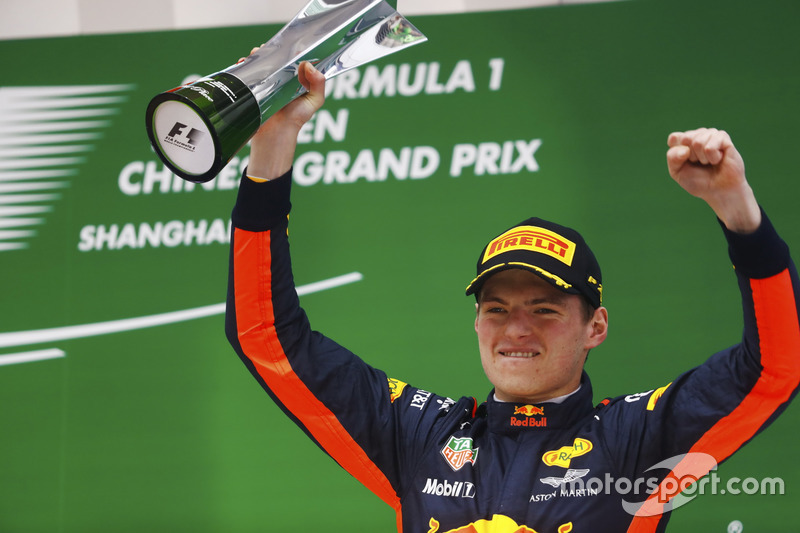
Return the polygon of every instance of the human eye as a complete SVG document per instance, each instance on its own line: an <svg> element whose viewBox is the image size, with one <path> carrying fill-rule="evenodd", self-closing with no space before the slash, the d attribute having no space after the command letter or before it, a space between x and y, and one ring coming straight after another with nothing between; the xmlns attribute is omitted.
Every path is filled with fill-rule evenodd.
<svg viewBox="0 0 800 533"><path fill-rule="evenodd" d="M501 305L495 302L486 302L481 308L483 313L493 314L497 314L505 312L505 308Z"/></svg>

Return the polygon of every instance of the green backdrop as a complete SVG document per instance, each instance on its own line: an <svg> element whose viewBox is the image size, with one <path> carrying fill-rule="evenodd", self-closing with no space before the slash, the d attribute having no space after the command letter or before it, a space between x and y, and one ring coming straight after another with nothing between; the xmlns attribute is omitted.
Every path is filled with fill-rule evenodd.
<svg viewBox="0 0 800 533"><path fill-rule="evenodd" d="M362 280L301 297L315 326L397 378L444 395L484 397L490 388L479 366L471 299L462 295L485 240L533 214L581 229L602 264L611 335L588 362L597 398L657 388L742 335L738 295L720 231L709 208L681 191L667 175L664 155L668 132L707 125L727 129L742 153L758 198L796 254L800 246L796 121L800 118L798 4L790 0L638 0L490 13L410 17L431 41L361 69L356 77L334 81L325 107L301 140L291 228L296 279L302 285L357 272ZM246 150L210 186L189 188L167 173L148 145L143 112L150 98L187 78L220 70L275 33L280 26L252 27L0 42L0 423L0 532L187 531L392 531L395 515L310 443L276 408L249 375L224 339L222 311L227 277L227 224ZM800 487L797 441L800 411L793 405L773 426L720 468L722 479L782 477L784 495L704 495L674 512L669 531L724 532L731 521L740 520L747 531L794 531Z"/></svg>

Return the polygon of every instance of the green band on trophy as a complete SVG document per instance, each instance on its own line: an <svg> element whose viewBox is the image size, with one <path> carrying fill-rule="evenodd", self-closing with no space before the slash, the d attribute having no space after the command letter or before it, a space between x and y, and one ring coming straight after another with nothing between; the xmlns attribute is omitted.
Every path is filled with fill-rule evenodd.
<svg viewBox="0 0 800 533"><path fill-rule="evenodd" d="M183 178L195 182L210 181L247 142L260 126L261 118L258 103L249 89L234 76L221 72L201 79L193 83L156 96L151 102L147 111L147 130L151 141L164 162L171 170Z"/></svg>

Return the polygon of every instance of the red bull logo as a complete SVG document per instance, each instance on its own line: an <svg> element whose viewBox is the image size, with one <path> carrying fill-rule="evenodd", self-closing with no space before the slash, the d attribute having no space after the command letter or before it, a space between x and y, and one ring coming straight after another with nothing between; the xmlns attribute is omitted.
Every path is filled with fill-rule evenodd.
<svg viewBox="0 0 800 533"><path fill-rule="evenodd" d="M439 532L440 524L435 518L430 518L428 533L538 533L534 529L526 526L517 524L515 520L507 516L496 514L489 520L482 519L464 526L463 526L443 532ZM571 533L573 530L573 524L569 522L558 527L557 533Z"/></svg>
<svg viewBox="0 0 800 533"><path fill-rule="evenodd" d="M474 465L478 454L478 448L472 448L473 440L470 438L459 438L452 436L440 452L454 471L461 469L465 464L470 463Z"/></svg>
<svg viewBox="0 0 800 533"><path fill-rule="evenodd" d="M527 417L535 415L544 415L543 408L537 406L531 405L523 405L525 406L515 407L513 415L521 414Z"/></svg>
<svg viewBox="0 0 800 533"><path fill-rule="evenodd" d="M530 418L535 415L539 416L543 416L544 414L543 408L532 405L523 405L525 406L515 407L514 414L509 421L509 425L516 427L547 427L547 418ZM516 415L524 415L522 419L516 417Z"/></svg>
<svg viewBox="0 0 800 533"><path fill-rule="evenodd" d="M576 438L572 446L565 446L557 450L547 451L542 457L543 462L549 466L557 466L569 468L572 459L584 455L592 450L593 444L588 439Z"/></svg>
<svg viewBox="0 0 800 533"><path fill-rule="evenodd" d="M493 257L503 252L517 250L526 250L541 253L552 257L570 266L576 249L575 243L547 229L533 226L521 226L509 230L492 241L487 246L483 259L484 263Z"/></svg>
<svg viewBox="0 0 800 533"><path fill-rule="evenodd" d="M547 418L543 418L539 419L531 418L520 419L512 417L509 421L510 425L516 427L547 427Z"/></svg>

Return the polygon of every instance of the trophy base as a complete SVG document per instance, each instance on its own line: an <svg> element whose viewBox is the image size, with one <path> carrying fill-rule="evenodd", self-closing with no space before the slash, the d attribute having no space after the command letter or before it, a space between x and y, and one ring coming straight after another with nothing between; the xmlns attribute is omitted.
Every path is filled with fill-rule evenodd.
<svg viewBox="0 0 800 533"><path fill-rule="evenodd" d="M152 145L166 166L177 175L188 181L199 183L210 181L249 140L261 124L261 113L256 99L248 87L235 76L224 71L202 78L193 83L155 96L148 105L146 116L147 131Z"/></svg>

